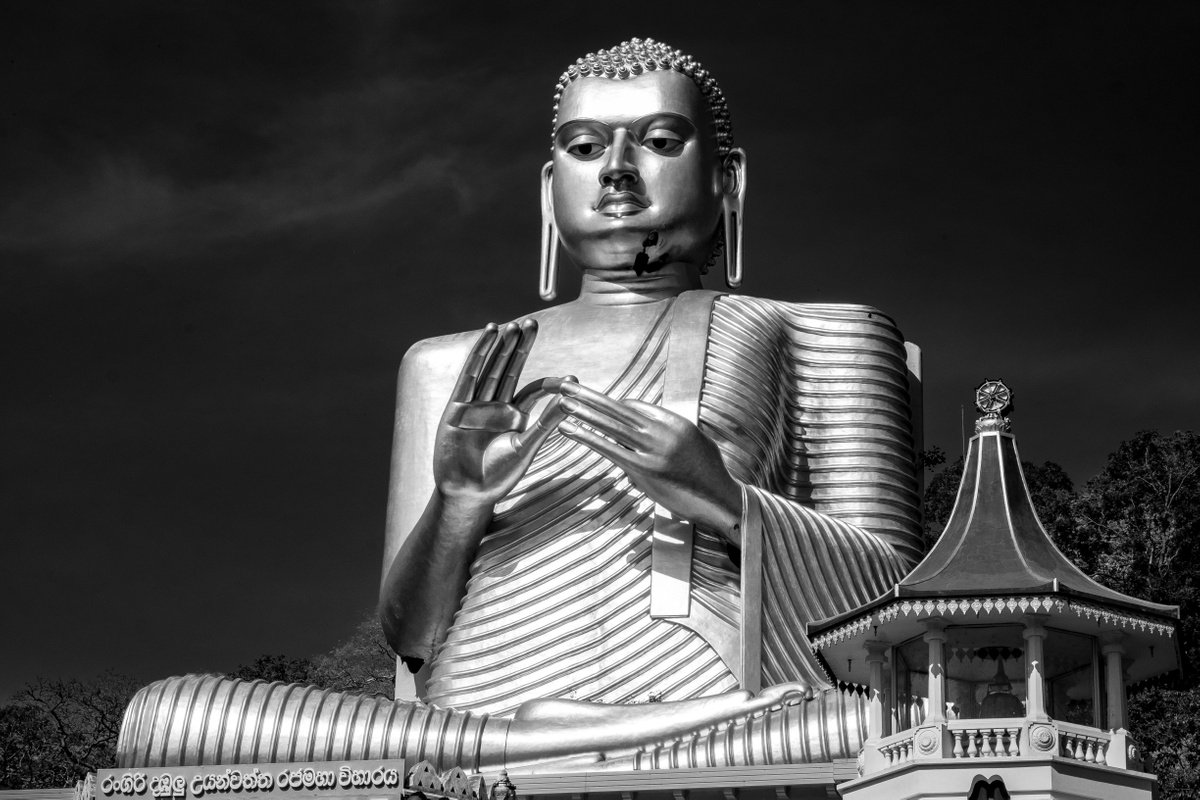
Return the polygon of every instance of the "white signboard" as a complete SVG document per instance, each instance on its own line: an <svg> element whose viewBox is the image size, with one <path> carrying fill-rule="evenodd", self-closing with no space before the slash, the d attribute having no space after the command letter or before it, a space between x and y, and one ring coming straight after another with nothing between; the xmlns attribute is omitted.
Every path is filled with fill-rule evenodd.
<svg viewBox="0 0 1200 800"><path fill-rule="evenodd" d="M403 759L262 764L221 765L98 771L96 781L96 800L243 800L297 798L399 798L402 794L405 773Z"/></svg>

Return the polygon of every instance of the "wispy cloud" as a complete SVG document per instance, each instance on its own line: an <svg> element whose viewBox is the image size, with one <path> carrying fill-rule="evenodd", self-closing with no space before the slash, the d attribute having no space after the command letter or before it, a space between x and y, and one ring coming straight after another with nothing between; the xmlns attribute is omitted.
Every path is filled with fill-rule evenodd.
<svg viewBox="0 0 1200 800"><path fill-rule="evenodd" d="M341 225L437 190L450 193L460 212L470 210L477 179L467 180L459 152L437 142L438 116L421 107L437 96L437 88L396 79L364 90L327 94L295 104L254 133L268 143L266 152L231 175L210 178L189 162L185 130L172 131L154 150L99 149L89 155L87 168L48 182L0 207L0 247L39 250L58 256L82 258L198 247L256 235L271 235L297 226Z"/></svg>

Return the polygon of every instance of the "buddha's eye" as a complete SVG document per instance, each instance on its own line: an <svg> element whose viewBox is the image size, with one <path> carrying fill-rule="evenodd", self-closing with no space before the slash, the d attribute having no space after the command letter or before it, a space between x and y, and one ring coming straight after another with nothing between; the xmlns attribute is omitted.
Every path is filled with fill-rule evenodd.
<svg viewBox="0 0 1200 800"><path fill-rule="evenodd" d="M651 132L643 138L643 145L655 152L662 155L673 155L683 148L684 142L679 136L671 132L657 130Z"/></svg>
<svg viewBox="0 0 1200 800"><path fill-rule="evenodd" d="M592 160L597 158L602 155L605 149L604 145L598 141L580 140L576 140L566 147L567 152L572 156L580 160Z"/></svg>

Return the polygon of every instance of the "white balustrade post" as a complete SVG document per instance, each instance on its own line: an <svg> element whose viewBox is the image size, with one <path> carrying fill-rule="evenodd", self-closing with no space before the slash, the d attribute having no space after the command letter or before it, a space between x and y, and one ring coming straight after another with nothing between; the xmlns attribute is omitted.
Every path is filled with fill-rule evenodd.
<svg viewBox="0 0 1200 800"><path fill-rule="evenodd" d="M1024 619L1024 629L1023 634L1026 644L1026 719L1030 721L1048 721L1049 717L1046 711L1044 672L1044 642L1046 635L1044 624L1045 615L1027 615Z"/></svg>
<svg viewBox="0 0 1200 800"><path fill-rule="evenodd" d="M945 710L945 676L944 661L945 621L939 617L933 617L925 620L926 632L923 637L928 645L928 694L929 712L926 722L941 723L946 721Z"/></svg>
<svg viewBox="0 0 1200 800"><path fill-rule="evenodd" d="M1123 641L1126 635L1119 631L1109 631L1102 635L1102 653L1105 659L1107 714L1107 726L1110 732L1125 728L1126 722L1126 702L1123 657L1125 652Z"/></svg>

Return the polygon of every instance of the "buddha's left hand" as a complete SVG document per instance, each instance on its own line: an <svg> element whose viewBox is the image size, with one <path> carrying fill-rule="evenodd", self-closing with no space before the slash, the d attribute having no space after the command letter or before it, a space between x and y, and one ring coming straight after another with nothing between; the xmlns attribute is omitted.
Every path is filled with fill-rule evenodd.
<svg viewBox="0 0 1200 800"><path fill-rule="evenodd" d="M651 498L681 518L721 533L735 543L740 544L739 526L742 512L741 486L730 474L716 444L687 419L664 408L637 400L618 401L574 382L564 382L559 389L559 407L570 417L559 423L559 429L565 436L581 443L605 457L625 471L633 484ZM582 428L580 421L595 429Z"/></svg>

